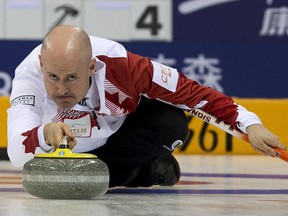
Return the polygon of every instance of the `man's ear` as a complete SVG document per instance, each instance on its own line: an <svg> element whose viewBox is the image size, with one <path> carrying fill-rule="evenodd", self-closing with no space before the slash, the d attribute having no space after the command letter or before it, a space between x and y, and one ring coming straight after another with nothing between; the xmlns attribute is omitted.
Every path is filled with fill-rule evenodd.
<svg viewBox="0 0 288 216"><path fill-rule="evenodd" d="M96 73L96 59L94 58L93 57L90 61L89 65L89 69L90 75L92 75Z"/></svg>
<svg viewBox="0 0 288 216"><path fill-rule="evenodd" d="M40 68L41 72L43 72L42 67L43 69L43 64L41 59L41 55L38 55L39 62L40 64Z"/></svg>

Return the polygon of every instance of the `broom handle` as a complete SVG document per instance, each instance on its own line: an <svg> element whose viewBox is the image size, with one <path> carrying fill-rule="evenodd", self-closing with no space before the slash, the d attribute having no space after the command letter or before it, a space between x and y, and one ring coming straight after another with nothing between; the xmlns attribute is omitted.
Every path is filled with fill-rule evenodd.
<svg viewBox="0 0 288 216"><path fill-rule="evenodd" d="M248 135L242 132L235 129L230 125L225 123L224 122L219 120L215 117L213 115L209 114L202 110L198 109L192 109L189 113L198 118L230 134L243 140L249 143L250 143L249 140ZM288 162L288 153L285 151L281 149L276 147L272 147L276 152L277 153L277 157L287 162Z"/></svg>

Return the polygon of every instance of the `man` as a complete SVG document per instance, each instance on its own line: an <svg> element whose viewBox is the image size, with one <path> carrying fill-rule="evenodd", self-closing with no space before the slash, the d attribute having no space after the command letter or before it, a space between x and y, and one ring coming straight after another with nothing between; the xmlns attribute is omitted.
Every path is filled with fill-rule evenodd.
<svg viewBox="0 0 288 216"><path fill-rule="evenodd" d="M276 136L264 127L257 116L234 102L228 97L210 88L198 85L195 81L188 79L174 69L138 55L127 52L123 46L115 42L87 35L84 31L76 27L63 25L55 28L46 35L42 44L34 49L21 64L17 67L11 94L11 107L8 111L8 154L12 163L16 166L21 166L37 153L50 152L57 147L61 138L66 134L69 138L69 146L75 152L89 152L95 154L108 165L110 173L110 187L119 186L130 186L173 185L179 180L180 174L179 165L171 153L180 144L184 141L187 131L187 121L182 109L188 110L199 108L211 114L248 134L249 138L254 149L276 158L276 154L272 147L286 148L278 140Z"/></svg>

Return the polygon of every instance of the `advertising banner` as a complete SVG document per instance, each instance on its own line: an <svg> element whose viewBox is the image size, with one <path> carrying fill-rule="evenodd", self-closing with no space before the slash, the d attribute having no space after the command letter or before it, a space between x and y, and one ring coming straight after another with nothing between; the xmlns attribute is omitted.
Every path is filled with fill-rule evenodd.
<svg viewBox="0 0 288 216"><path fill-rule="evenodd" d="M88 0L84 1L76 0L27 0L23 1L15 0L0 0L0 58L0 95L9 95L15 68L35 46L39 44L44 35L54 26L64 24L76 25L86 30L89 34L119 41L124 44L129 51L153 58L155 60L176 68L190 78L224 93L230 96L250 98L287 98L288 68L288 2L284 0L259 0L255 1L247 0L157 0L112 1Z"/></svg>

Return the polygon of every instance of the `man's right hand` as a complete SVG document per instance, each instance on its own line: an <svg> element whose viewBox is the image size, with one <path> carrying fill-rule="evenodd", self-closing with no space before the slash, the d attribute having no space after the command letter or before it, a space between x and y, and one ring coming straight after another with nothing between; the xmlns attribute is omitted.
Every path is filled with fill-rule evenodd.
<svg viewBox="0 0 288 216"><path fill-rule="evenodd" d="M49 145L51 145L54 149L58 148L59 143L62 137L65 135L69 138L69 142L68 144L70 148L72 150L77 143L76 139L70 128L67 124L60 122L58 123L49 123L44 126L44 132L45 142Z"/></svg>

